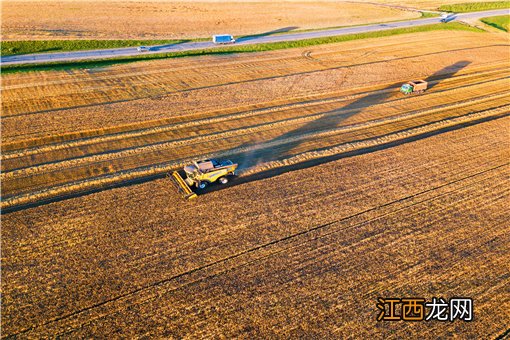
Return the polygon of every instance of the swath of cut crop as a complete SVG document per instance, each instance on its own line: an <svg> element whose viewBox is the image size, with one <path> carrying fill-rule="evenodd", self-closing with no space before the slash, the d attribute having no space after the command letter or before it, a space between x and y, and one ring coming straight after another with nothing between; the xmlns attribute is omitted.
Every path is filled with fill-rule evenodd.
<svg viewBox="0 0 510 340"><path fill-rule="evenodd" d="M390 117L375 119L365 113L360 114L357 109L350 111L364 118L358 123L354 122L331 130L327 121L320 128L315 122L323 118L335 119L352 113L348 111L333 111L328 114L310 115L297 119L289 119L272 123L263 123L254 127L239 129L233 126L229 131L169 142L161 143L92 156L32 167L3 173L5 198L11 195L40 189L41 185L54 186L65 181L70 182L107 173L114 173L132 168L138 168L145 164L165 164L172 159L186 161L195 157L205 157L223 150L223 155L233 155L244 152L248 154L263 149L269 150L276 145L281 145L317 137L322 138L315 143L306 143L294 153L301 153L320 148L324 148L354 140L370 138L411 128L415 125L421 125L460 114L464 111L484 109L483 103L487 103L487 107L497 107L499 102L504 102L507 94L488 95L487 84L490 84L497 94L499 87L497 82L472 85L428 95L432 96L453 95L454 91L461 93L455 95L456 100L461 100L464 95L465 100L455 104L443 105L431 110L418 110L392 116L391 112L405 111L402 107L398 107L393 103L387 107L385 103L372 107L376 116L385 111ZM402 101L409 107L417 108L421 105L419 96ZM268 140L275 139L268 144L258 142L254 143L249 140L255 134L259 137L267 135ZM391 122L401 122L409 119L405 126L393 125L398 129L374 128L383 125L391 127ZM315 124L298 133L292 132L296 124L305 125L310 123ZM326 143L326 137L342 133L342 139L336 141L332 139ZM294 136L286 138L277 135L290 130ZM243 145L255 144L256 148L246 146L241 149L235 145ZM361 129L364 133L356 135L349 132ZM241 167L252 166L241 160ZM223 123L219 126L228 128L228 124ZM486 95L479 98L475 98L482 93ZM318 132L310 134L311 129ZM139 153L144 158L137 158ZM438 110L445 113L436 114ZM307 149L303 149L304 145L308 145ZM281 155L287 158L291 155ZM325 129L330 131L319 132ZM286 130L280 129L287 126ZM419 116L425 116L418 120ZM202 147L198 143L204 143Z"/></svg>
<svg viewBox="0 0 510 340"><path fill-rule="evenodd" d="M508 115L510 112L510 106L507 105L499 108L470 114L452 119L448 119L405 131L399 132L370 140L350 143L332 148L327 150L317 151L302 154L280 161L270 162L242 172L241 176L248 175L277 167L293 165L297 163L341 153L388 143L415 136L436 130L442 128L463 124L467 122L495 116ZM171 162L161 165L132 170L89 180L78 181L75 183L64 185L27 194L23 194L5 199L1 203L2 209L11 208L17 206L24 205L53 197L68 195L74 192L80 192L112 185L116 183L130 181L140 178L166 173L188 164L192 159L187 159L176 162ZM227 157L233 153L246 153L257 150L258 146L239 148L228 152L205 155L203 156L209 158L220 157ZM273 146L284 143L279 141L269 145ZM291 140L285 140L286 143ZM264 147L268 147L267 143Z"/></svg>
<svg viewBox="0 0 510 340"><path fill-rule="evenodd" d="M28 148L22 150L10 151L4 151L1 157L4 162L10 159L25 156L35 155L43 152L80 147L91 144L109 142L150 135L193 126L208 125L215 123L226 122L230 120L247 118L272 112L280 112L284 110L304 108L320 104L337 103L344 101L353 100L360 98L369 94L374 94L395 91L392 89L387 89L387 86L377 86L385 89L370 91L369 87L362 88L362 93L347 94L339 97L329 94L325 99L306 100L293 103L237 113L226 114L222 115L214 111L214 116L209 118L205 114L201 114L200 118L196 116L192 117L188 120L181 123L167 124L161 122L155 127L124 132L111 133L96 137L88 137L67 142L55 143L38 147ZM472 77L476 77L477 82L483 80L485 75L489 80L492 75L503 77L508 74L507 67L486 71L481 71L477 70L474 74L468 74L430 82L431 85L439 83L436 89L442 88L447 84L451 86L454 85L458 87L473 83ZM11 146L8 144L3 147L10 150ZM461 82L461 80L469 81L468 83Z"/></svg>

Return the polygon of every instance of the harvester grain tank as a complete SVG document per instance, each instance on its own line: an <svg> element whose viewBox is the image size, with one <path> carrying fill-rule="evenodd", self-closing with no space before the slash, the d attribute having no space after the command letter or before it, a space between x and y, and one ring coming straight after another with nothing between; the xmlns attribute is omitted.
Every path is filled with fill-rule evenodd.
<svg viewBox="0 0 510 340"><path fill-rule="evenodd" d="M182 178L178 171L174 171L171 176L179 191L183 194L185 198L189 199L197 197L196 193L190 188L205 189L210 184L216 182L223 184L228 183L231 176L234 176L238 165L229 160L206 159L206 160L197 161L183 168L185 178Z"/></svg>
<svg viewBox="0 0 510 340"><path fill-rule="evenodd" d="M411 81L402 85L400 89L400 92L406 95L414 93L422 93L427 89L428 85L427 81L421 80L414 80L416 81Z"/></svg>

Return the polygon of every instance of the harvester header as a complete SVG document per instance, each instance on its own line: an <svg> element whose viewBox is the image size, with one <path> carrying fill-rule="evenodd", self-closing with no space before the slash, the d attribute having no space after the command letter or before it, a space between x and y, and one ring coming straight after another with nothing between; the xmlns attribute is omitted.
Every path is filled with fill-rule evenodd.
<svg viewBox="0 0 510 340"><path fill-rule="evenodd" d="M189 199L196 198L197 194L191 190L191 189L177 171L174 171L171 176L171 178L176 187L181 194L183 194L184 198Z"/></svg>

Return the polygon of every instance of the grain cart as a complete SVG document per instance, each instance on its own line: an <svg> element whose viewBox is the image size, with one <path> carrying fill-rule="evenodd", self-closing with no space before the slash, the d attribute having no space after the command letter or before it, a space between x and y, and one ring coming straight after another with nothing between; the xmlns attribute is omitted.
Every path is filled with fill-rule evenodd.
<svg viewBox="0 0 510 340"><path fill-rule="evenodd" d="M428 84L426 81L422 80L417 80L415 81L411 81L401 86L400 91L401 92L406 95L414 93L423 93L427 88Z"/></svg>
<svg viewBox="0 0 510 340"><path fill-rule="evenodd" d="M175 171L172 174L172 179L181 193L188 199L194 198L198 195L191 189L192 185L198 189L205 189L208 185L217 181L222 184L228 183L229 177L234 176L238 165L229 160L206 159L206 160L197 161L183 168L186 177L183 179L179 172Z"/></svg>

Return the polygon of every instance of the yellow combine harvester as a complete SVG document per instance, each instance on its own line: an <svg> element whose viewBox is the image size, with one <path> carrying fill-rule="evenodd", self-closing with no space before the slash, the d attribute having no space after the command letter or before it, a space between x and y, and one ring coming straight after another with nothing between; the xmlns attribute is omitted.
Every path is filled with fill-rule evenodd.
<svg viewBox="0 0 510 340"><path fill-rule="evenodd" d="M197 197L197 194L191 189L192 185L198 189L205 189L208 185L217 181L223 184L228 183L229 177L234 175L238 165L229 160L224 160L206 159L208 160L197 161L190 165L185 166L183 170L186 175L184 180L177 170L172 173L172 178L178 189L184 196L185 198L190 199Z"/></svg>

